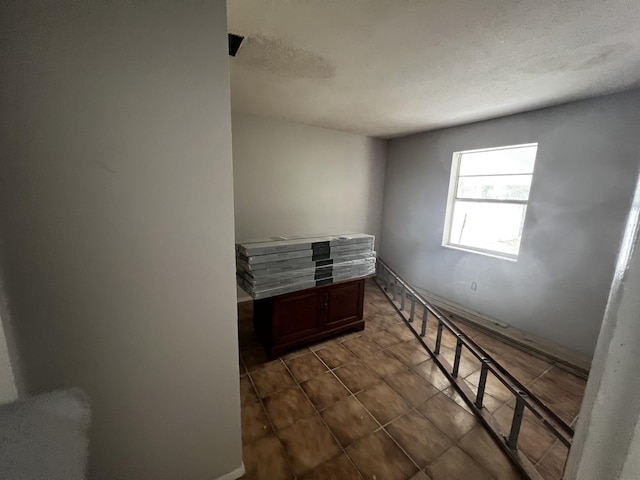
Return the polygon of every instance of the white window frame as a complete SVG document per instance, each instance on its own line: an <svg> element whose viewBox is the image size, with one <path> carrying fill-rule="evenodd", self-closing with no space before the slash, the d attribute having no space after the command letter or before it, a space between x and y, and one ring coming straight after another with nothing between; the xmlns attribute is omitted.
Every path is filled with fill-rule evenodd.
<svg viewBox="0 0 640 480"><path fill-rule="evenodd" d="M527 147L539 147L538 142L530 143L470 150L458 151L453 153L448 195L445 215L445 219L442 243L443 247L479 254L501 259L512 261L517 261L519 254L514 255L508 253L452 243L450 238L454 209L458 187L460 162L464 154L480 152L506 150ZM477 202L528 205L530 194L527 200L502 200L498 199L476 200L472 201ZM528 210L528 207L525 213L525 223ZM524 229L519 240L521 243ZM533 180L534 171L531 174Z"/></svg>

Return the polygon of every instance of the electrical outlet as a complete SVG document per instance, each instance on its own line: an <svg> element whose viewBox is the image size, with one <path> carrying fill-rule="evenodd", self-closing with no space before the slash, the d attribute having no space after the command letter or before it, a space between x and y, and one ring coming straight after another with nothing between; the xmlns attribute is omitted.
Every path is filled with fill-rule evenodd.
<svg viewBox="0 0 640 480"><path fill-rule="evenodd" d="M471 285L471 290L475 291L477 288L477 284L476 282L472 282Z"/></svg>

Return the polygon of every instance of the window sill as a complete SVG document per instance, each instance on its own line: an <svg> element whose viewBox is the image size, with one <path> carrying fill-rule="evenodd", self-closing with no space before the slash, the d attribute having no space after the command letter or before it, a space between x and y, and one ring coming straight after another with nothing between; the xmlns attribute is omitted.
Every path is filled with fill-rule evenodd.
<svg viewBox="0 0 640 480"><path fill-rule="evenodd" d="M512 257L504 255L499 253L480 250L462 246L447 244L442 244L443 247L450 249L471 253L477 254L494 258L513 262L517 262L517 257Z"/></svg>

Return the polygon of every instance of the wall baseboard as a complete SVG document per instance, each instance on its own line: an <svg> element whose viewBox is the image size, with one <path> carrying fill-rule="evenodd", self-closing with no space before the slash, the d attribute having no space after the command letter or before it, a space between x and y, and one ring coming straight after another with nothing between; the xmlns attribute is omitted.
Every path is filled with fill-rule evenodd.
<svg viewBox="0 0 640 480"><path fill-rule="evenodd" d="M239 468L236 469L222 476L217 478L216 480L235 480L239 478L245 474L245 470L244 463L242 463Z"/></svg>
<svg viewBox="0 0 640 480"><path fill-rule="evenodd" d="M417 291L436 306L456 316L460 320L471 325L491 336L496 337L519 348L523 348L534 354L550 360L559 365L567 368L578 375L585 378L588 376L591 364L591 358L558 345L551 341L520 330L505 323L487 316L479 312L474 311L426 290L416 287Z"/></svg>

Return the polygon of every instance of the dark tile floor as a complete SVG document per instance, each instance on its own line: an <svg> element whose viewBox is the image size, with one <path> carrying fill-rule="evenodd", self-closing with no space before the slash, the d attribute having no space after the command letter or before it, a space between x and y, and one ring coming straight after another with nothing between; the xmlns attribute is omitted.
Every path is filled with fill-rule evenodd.
<svg viewBox="0 0 640 480"><path fill-rule="evenodd" d="M269 359L253 334L251 301L239 304L239 322L243 449L247 480L312 479L442 480L471 479L517 479L521 478L433 362L389 301L372 281L367 281L365 300L366 329L299 349L274 360ZM575 423L586 381L546 362L462 324L461 328L568 422ZM519 446L548 480L560 480L567 452L530 414L524 419ZM512 396L498 381L489 379L484 405L506 429L509 425L513 409ZM472 386L478 382L480 364L473 358L463 357L459 374ZM454 336L444 335L442 355L452 359L455 346ZM434 321L429 324L426 341L431 344L435 337Z"/></svg>

